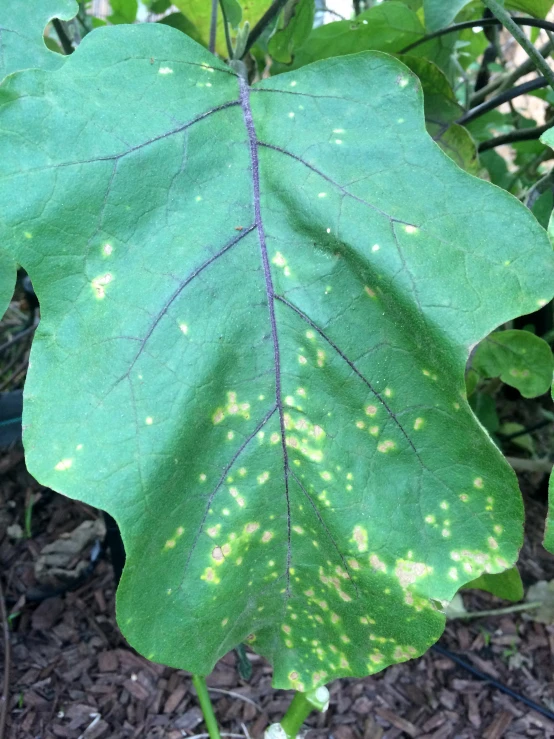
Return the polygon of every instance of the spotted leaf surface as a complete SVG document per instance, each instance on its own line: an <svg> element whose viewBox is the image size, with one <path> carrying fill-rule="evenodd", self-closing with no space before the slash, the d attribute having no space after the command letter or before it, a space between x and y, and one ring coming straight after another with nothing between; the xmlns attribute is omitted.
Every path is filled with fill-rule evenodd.
<svg viewBox="0 0 554 739"><path fill-rule="evenodd" d="M118 595L118 622L131 644L153 660L207 674L220 656L244 639L274 664L274 685L305 689L343 675L365 675L424 652L444 628L441 608L467 580L511 566L521 543L522 508L514 474L472 414L465 397L464 368L470 348L499 324L551 298L554 268L549 241L528 210L510 195L459 170L427 136L418 79L396 59L374 52L321 62L249 87L189 38L170 28L153 25L104 28L89 34L59 72L25 72L9 79L1 91L0 236L30 273L43 309L26 387L24 427L28 466L41 483L111 512L121 527L128 558Z"/></svg>

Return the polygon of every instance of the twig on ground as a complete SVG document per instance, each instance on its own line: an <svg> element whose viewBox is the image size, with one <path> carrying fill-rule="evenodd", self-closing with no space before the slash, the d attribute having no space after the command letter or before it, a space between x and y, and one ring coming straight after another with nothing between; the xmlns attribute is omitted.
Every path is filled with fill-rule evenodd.
<svg viewBox="0 0 554 739"><path fill-rule="evenodd" d="M4 673L2 693L0 700L0 739L4 739L6 726L9 695L9 684L11 655L10 642L9 625L2 585L0 581L0 619L2 623L2 627L4 644Z"/></svg>
<svg viewBox="0 0 554 739"><path fill-rule="evenodd" d="M262 710L259 704L258 704L253 700L237 692L222 689L214 688L208 686L208 691L226 695L231 696L249 703L254 706L258 710Z"/></svg>

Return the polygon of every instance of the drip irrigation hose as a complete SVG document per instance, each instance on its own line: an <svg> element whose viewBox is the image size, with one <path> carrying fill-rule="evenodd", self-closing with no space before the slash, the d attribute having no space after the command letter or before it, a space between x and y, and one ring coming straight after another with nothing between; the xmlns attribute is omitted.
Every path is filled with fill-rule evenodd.
<svg viewBox="0 0 554 739"><path fill-rule="evenodd" d="M530 699L518 693L494 678L479 670L453 652L435 643L431 648L434 651L451 660L459 666L503 693L518 701L554 722L554 712L536 703Z"/></svg>

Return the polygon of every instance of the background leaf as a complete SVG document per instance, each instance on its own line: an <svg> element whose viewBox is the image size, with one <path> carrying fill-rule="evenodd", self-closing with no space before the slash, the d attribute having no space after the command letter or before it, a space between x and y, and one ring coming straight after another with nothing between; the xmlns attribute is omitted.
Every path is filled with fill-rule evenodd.
<svg viewBox="0 0 554 739"><path fill-rule="evenodd" d="M544 340L527 331L513 329L493 333L484 340L477 348L472 359L472 366L483 378L498 377L507 384L519 390L524 397L531 398L544 394L551 387L554 364L551 348Z"/></svg>
<svg viewBox="0 0 554 739"><path fill-rule="evenodd" d="M284 10L278 27L270 39L268 46L269 53L277 61L287 63L291 62L294 50L306 40L312 31L315 13L315 5L314 0L289 0Z"/></svg>
<svg viewBox="0 0 554 739"><path fill-rule="evenodd" d="M423 0L423 5L425 17L425 24L427 32L432 32L449 25L456 17L460 10L469 4L470 0L449 0L445 2L445 0Z"/></svg>
<svg viewBox="0 0 554 739"><path fill-rule="evenodd" d="M132 24L136 19L138 8L138 0L110 0L110 5L112 12L108 17L108 20L113 24Z"/></svg>
<svg viewBox="0 0 554 739"><path fill-rule="evenodd" d="M468 583L464 589L478 589L489 593L497 597L515 602L522 600L524 595L523 584L518 570L515 566L499 574L489 574L485 573L478 578Z"/></svg>
<svg viewBox="0 0 554 739"><path fill-rule="evenodd" d="M345 675L364 675L423 652L441 633L445 616L435 608L481 572L500 572L514 563L521 541L522 507L515 475L478 424L465 399L464 370L469 349L496 326L552 297L554 266L549 240L528 210L513 197L459 170L425 134L420 83L399 61L375 52L320 63L257 84L250 93L229 70L186 36L160 24L107 27L90 33L58 72L30 71L10 78L1 91L0 237L30 274L42 307L26 389L24 427L29 470L44 484L113 513L121 528L128 558L118 595L118 622L131 643L151 659L206 674L220 656L244 639L273 662L275 686L305 688ZM144 116L145 94L157 101ZM52 386L66 389L52 403Z"/></svg>
<svg viewBox="0 0 554 739"><path fill-rule="evenodd" d="M314 29L307 40L296 53L291 69L296 69L318 60L369 50L375 50L398 54L404 47L420 38L424 35L424 29L417 15L402 3L391 1L373 7L351 20L333 22Z"/></svg>

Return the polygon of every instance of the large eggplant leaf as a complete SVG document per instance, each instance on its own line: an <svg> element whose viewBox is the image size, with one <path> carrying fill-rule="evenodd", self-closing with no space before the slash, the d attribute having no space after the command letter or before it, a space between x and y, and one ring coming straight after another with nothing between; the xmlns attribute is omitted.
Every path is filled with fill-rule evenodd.
<svg viewBox="0 0 554 739"><path fill-rule="evenodd" d="M372 52L322 62L249 87L188 37L166 26L151 24L102 28L88 35L60 71L30 71L11 77L0 91L0 237L30 274L41 303L42 319L33 347L25 398L25 442L29 469L45 485L109 511L121 527L128 559L118 594L118 621L129 642L151 659L206 674L220 656L244 639L274 663L274 685L305 689L343 675L364 675L423 652L441 633L445 619L440 609L464 584L485 572L499 572L513 565L522 539L522 507L515 476L472 413L465 398L464 370L470 348L496 326L552 298L554 262L547 236L527 209L510 195L461 171L425 133L422 95L417 78L395 58Z"/></svg>
<svg viewBox="0 0 554 739"><path fill-rule="evenodd" d="M27 0L3 0L0 4L0 80L12 72L34 67L45 69L55 69L63 64L64 57L48 49L43 42L43 36L46 25L54 18L69 20L77 13L78 8L76 0L40 0L40 3L31 3Z"/></svg>

